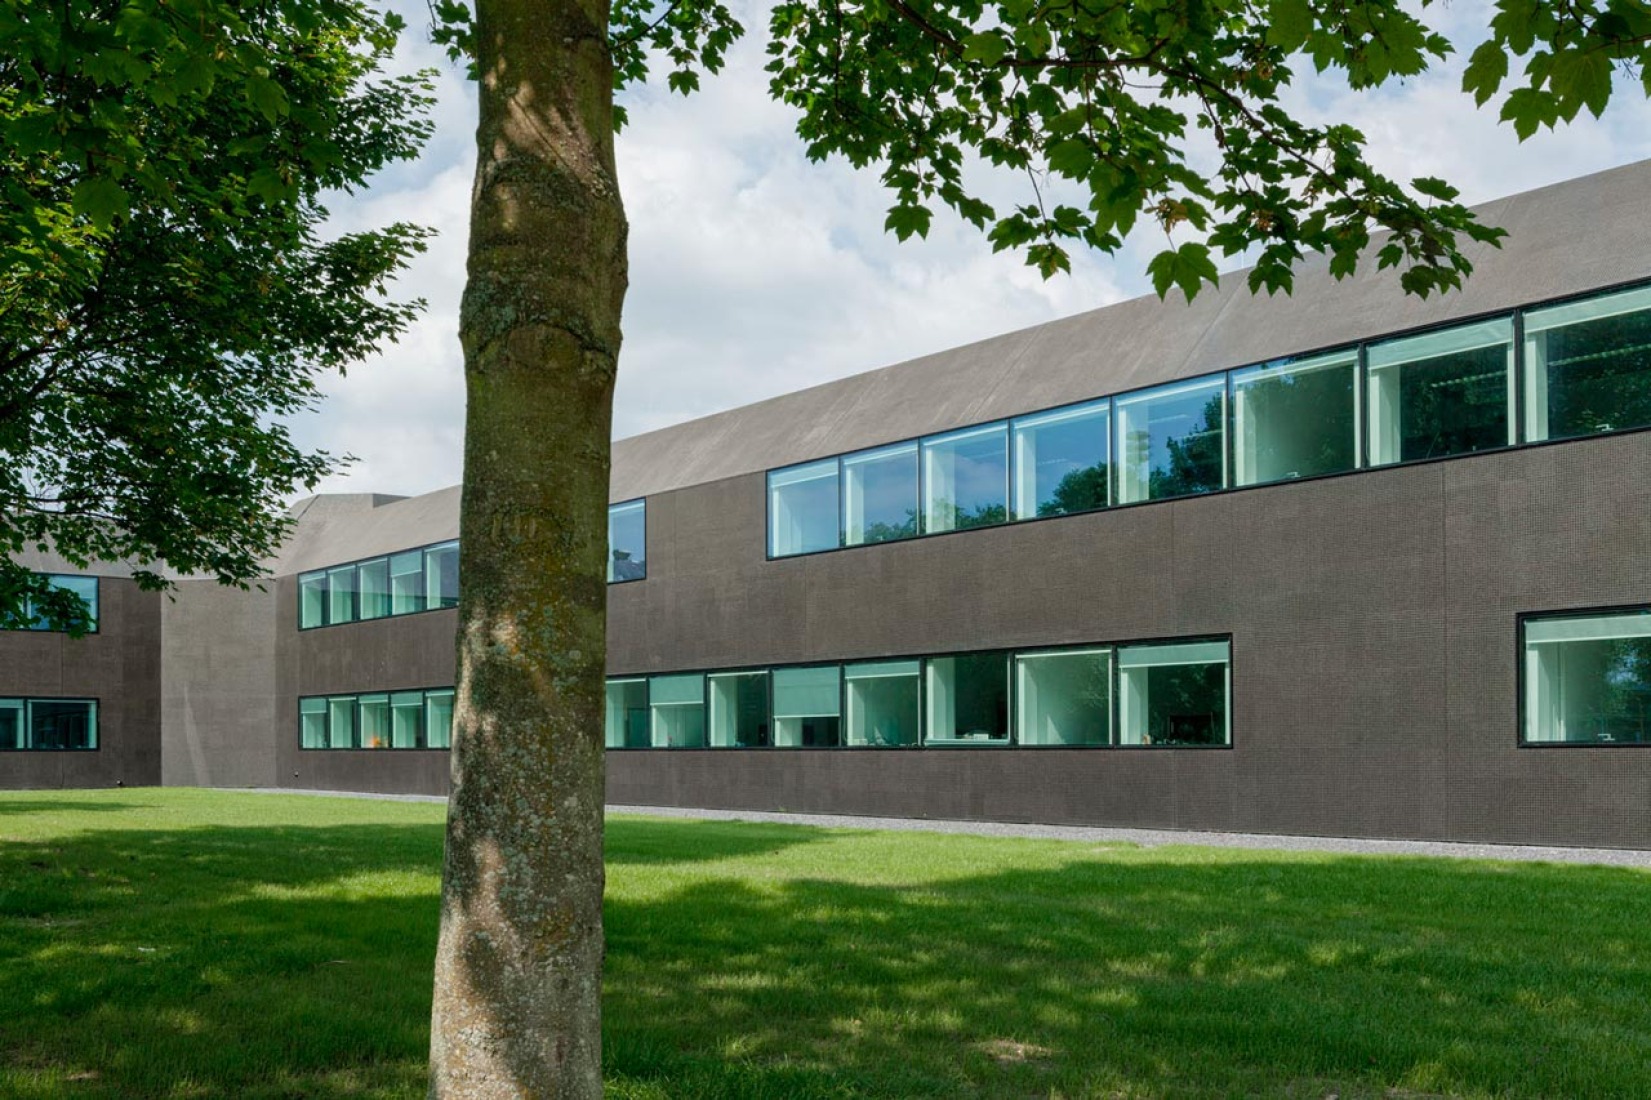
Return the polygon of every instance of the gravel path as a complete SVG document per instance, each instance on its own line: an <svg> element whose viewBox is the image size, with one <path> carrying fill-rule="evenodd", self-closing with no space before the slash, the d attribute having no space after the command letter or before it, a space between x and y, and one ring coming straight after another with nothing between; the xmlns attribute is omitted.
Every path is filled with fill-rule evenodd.
<svg viewBox="0 0 1651 1100"><path fill-rule="evenodd" d="M1181 845L1396 856L1421 856L1608 865L1651 869L1651 851L1641 850L1479 844L1448 842L1366 839L1003 823L610 805L607 813L695 819L742 821L839 828L932 832L1077 841L1092 843L1128 843L1146 847ZM446 802L442 796L348 793L344 792L259 789L255 793L316 795L414 802Z"/></svg>

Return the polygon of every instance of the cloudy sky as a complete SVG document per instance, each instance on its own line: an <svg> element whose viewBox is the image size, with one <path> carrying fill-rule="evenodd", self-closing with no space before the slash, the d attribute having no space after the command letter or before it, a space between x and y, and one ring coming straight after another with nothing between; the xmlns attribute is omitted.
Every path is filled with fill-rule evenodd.
<svg viewBox="0 0 1651 1100"><path fill-rule="evenodd" d="M806 161L787 109L768 100L763 66L767 4L734 2L748 35L699 94L687 99L650 87L628 94L631 123L618 139L618 167L630 228L630 283L615 414L615 437L623 437L1146 293L1145 263L1163 242L1154 229L1139 230L1117 257L1076 256L1073 275L1045 283L1012 254L994 255L976 230L937 214L929 239L900 244L881 230L889 200L873 173ZM427 313L402 342L329 384L322 408L294 424L300 442L356 458L321 489L415 494L455 483L460 478L463 388L456 318L463 277L475 107L474 92L421 33L429 18L422 2L404 5L410 27L399 64L440 69L436 133L420 161L377 178L369 192L330 205L340 230L405 220L433 226L440 234L402 281L404 294L428 299ZM1353 93L1332 79L1309 81L1294 100L1313 115L1350 122L1365 132L1375 164L1400 178L1437 174L1453 182L1470 202L1489 199L1651 156L1651 105L1625 77L1607 114L1519 144L1492 105L1480 111L1459 90L1461 61L1375 95ZM1428 11L1466 55L1491 9L1487 0L1460 0Z"/></svg>

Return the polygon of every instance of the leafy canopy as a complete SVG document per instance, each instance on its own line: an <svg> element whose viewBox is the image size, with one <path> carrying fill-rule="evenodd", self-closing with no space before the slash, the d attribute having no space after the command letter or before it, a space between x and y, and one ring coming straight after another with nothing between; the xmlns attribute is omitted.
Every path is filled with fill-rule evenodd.
<svg viewBox="0 0 1651 1100"><path fill-rule="evenodd" d="M428 134L429 77L383 74L401 23L356 0L0 0L0 314L0 627L19 625L26 600L57 625L84 627L78 599L29 575L11 557L29 546L52 549L83 569L92 560L129 561L145 587L164 587L157 563L244 586L278 545L288 524L281 501L297 484L311 489L333 460L295 445L281 421L314 402L318 376L366 356L400 333L423 303L387 301L386 283L422 245L425 231L407 224L325 238L325 193L354 190L375 170L413 157Z"/></svg>
<svg viewBox="0 0 1651 1100"><path fill-rule="evenodd" d="M1504 232L1479 223L1447 182L1432 178L1393 180L1366 163L1364 135L1349 125L1309 123L1285 101L1303 66L1340 72L1351 87L1364 90L1418 75L1453 49L1426 21L1428 0L1267 0L779 0L770 17L770 90L799 113L798 129L813 159L842 156L858 167L877 166L894 199L885 226L902 239L926 233L939 206L988 233L995 249L1018 249L1047 277L1069 269L1074 246L1112 253L1144 218L1160 225L1168 242L1148 268L1160 296L1177 286L1189 297L1217 279L1216 254L1252 256L1251 290L1289 291L1293 267L1311 253L1325 254L1336 278L1348 276L1382 233L1374 262L1399 269L1404 290L1422 296L1458 287L1472 269L1462 242L1497 242ZM1521 138L1606 107L1617 78L1638 78L1651 96L1651 7L1642 0L1497 0L1486 38L1472 53L1463 86L1481 105L1506 88L1501 114ZM722 0L614 0L610 24L616 90L646 78L651 64L668 65L668 87L686 94L698 87L700 71L716 72L744 29ZM1003 210L981 197L975 164L1023 176L1025 202ZM468 11L462 0L438 0L436 39L467 53Z"/></svg>

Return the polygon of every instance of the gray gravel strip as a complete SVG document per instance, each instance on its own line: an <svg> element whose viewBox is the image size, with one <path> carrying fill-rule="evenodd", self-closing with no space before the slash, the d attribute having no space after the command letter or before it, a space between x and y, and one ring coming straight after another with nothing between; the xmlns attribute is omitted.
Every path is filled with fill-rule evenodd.
<svg viewBox="0 0 1651 1100"><path fill-rule="evenodd" d="M1127 843L1144 847L1195 846L1393 856L1416 856L1607 865L1651 869L1651 850L1527 846L1427 841L1393 840L1071 826L660 807L610 805L605 808L609 814L750 822L866 830L919 831L970 835L1061 840L1094 843ZM446 802L443 796L380 794L255 788L255 793L295 794L411 802Z"/></svg>

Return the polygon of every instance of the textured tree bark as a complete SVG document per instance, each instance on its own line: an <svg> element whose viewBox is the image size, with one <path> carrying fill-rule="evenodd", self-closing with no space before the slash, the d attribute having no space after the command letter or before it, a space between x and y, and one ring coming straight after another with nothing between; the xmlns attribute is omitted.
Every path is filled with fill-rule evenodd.
<svg viewBox="0 0 1651 1100"><path fill-rule="evenodd" d="M600 1032L606 515L612 394L626 281L625 224L613 166L612 75L606 48L608 0L480 0L475 10L480 112L468 269L461 319L468 397L463 496L458 689L432 1030L430 1097L600 1097Z"/></svg>

